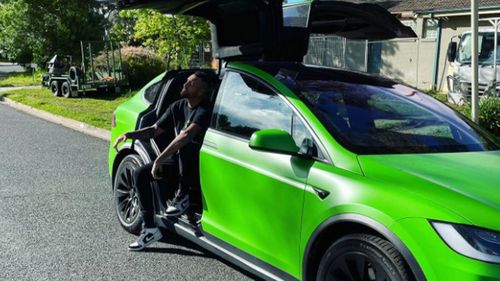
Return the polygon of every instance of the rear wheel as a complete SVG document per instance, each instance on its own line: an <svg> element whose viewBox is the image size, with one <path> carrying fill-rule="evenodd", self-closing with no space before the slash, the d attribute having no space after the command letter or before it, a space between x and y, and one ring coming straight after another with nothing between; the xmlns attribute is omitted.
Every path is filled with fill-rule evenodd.
<svg viewBox="0 0 500 281"><path fill-rule="evenodd" d="M55 80L50 83L50 88L53 94L53 96L61 96L61 92L59 82Z"/></svg>
<svg viewBox="0 0 500 281"><path fill-rule="evenodd" d="M317 280L322 281L352 280L353 281L376 281L380 280L395 281L406 281L411 280L402 257L392 244L386 240L372 235L364 234L351 234L340 239L331 245L325 253L321 260L318 271Z"/></svg>
<svg viewBox="0 0 500 281"><path fill-rule="evenodd" d="M61 87L62 96L66 98L68 98L72 97L72 92L71 85L67 82L63 82L62 86Z"/></svg>
<svg viewBox="0 0 500 281"><path fill-rule="evenodd" d="M132 154L126 156L121 162L116 173L114 183L114 202L117 216L121 226L128 232L133 234L137 234L141 231L143 218L140 209L139 201L136 190L133 184L133 171L143 164L141 159L137 154Z"/></svg>

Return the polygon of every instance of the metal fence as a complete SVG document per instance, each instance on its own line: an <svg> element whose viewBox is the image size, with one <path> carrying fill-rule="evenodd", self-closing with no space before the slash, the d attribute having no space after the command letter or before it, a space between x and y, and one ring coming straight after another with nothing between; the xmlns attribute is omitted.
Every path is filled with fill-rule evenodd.
<svg viewBox="0 0 500 281"><path fill-rule="evenodd" d="M368 45L366 40L349 40L345 38L336 36L330 36L312 35L310 39L308 52L304 58L304 63L309 64L340 68L358 71L367 71L368 67L367 61L368 51Z"/></svg>

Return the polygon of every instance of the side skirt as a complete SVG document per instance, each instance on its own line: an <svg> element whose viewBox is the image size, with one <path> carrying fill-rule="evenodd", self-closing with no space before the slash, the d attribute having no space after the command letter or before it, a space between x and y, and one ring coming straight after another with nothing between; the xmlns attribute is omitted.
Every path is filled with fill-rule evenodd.
<svg viewBox="0 0 500 281"><path fill-rule="evenodd" d="M257 276L266 280L275 280L279 281L292 280L298 280L298 279L267 263L250 255L235 247L193 226L186 220L182 218L174 218L172 219L156 214L156 221L159 227L169 229L174 232L214 254L215 254L241 268L256 275Z"/></svg>

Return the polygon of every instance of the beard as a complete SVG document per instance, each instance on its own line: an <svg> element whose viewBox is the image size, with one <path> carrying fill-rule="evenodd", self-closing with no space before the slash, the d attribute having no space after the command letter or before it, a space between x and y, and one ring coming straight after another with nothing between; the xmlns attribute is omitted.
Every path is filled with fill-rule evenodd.
<svg viewBox="0 0 500 281"><path fill-rule="evenodd" d="M180 93L180 96L183 97L187 97L188 95L188 91L184 88L183 88Z"/></svg>

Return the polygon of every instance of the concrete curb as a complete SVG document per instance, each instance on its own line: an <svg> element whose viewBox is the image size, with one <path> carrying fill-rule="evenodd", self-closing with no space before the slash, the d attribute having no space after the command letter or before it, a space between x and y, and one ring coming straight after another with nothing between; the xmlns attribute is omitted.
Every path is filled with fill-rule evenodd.
<svg viewBox="0 0 500 281"><path fill-rule="evenodd" d="M68 118L63 117L41 110L13 101L5 97L0 97L0 104L4 104L21 111L50 122L58 124L91 136L99 138L108 141L110 140L111 135L110 131L92 126L88 124Z"/></svg>

